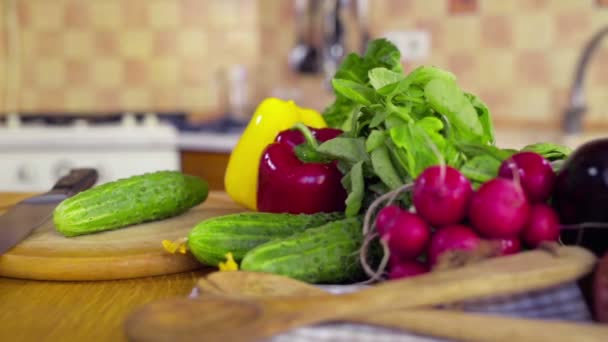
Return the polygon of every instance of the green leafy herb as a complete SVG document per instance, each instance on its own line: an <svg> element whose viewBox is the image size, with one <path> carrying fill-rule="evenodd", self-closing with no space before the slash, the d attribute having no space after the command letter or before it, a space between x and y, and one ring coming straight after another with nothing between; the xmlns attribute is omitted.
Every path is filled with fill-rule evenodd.
<svg viewBox="0 0 608 342"><path fill-rule="evenodd" d="M457 168L476 186L496 176L500 163L518 151L495 146L495 135L490 111L487 106L479 97L460 88L455 75L448 71L432 66L421 66L405 74L401 66L399 50L387 39L378 39L370 42L365 55L350 54L343 60L332 80L336 100L324 110L323 115L329 126L343 129L345 133L341 136L323 143L315 150L319 153L339 160L338 166L345 176L342 181L348 193L346 215L356 215L378 196L416 178L427 167L442 163ZM567 148L553 144L533 144L523 149L539 153L551 161L564 159L571 151ZM407 195L400 200L407 201Z"/></svg>
<svg viewBox="0 0 608 342"><path fill-rule="evenodd" d="M479 155L467 161L460 169L463 175L473 182L483 183L497 176L501 161L489 155Z"/></svg>
<svg viewBox="0 0 608 342"><path fill-rule="evenodd" d="M554 161L566 159L571 153L572 149L566 146L556 144L552 143L538 143L526 146L521 151L528 151L535 152L541 155L550 161Z"/></svg>
<svg viewBox="0 0 608 342"><path fill-rule="evenodd" d="M392 162L390 156L388 149L385 144L371 151L371 161L373 169L376 174L380 179L389 189L393 190L399 188L403 183Z"/></svg>
<svg viewBox="0 0 608 342"><path fill-rule="evenodd" d="M363 161L355 163L347 176L350 181L350 183L347 189L349 191L346 202L345 216L350 217L356 216L359 212L361 208L365 191L364 186L365 184L363 176Z"/></svg>
<svg viewBox="0 0 608 342"><path fill-rule="evenodd" d="M331 139L324 142L316 149L321 153L325 154L335 159L346 161L352 164L354 164L360 161L365 161L369 159L365 146L365 142L362 138L358 138L336 137L338 138Z"/></svg>

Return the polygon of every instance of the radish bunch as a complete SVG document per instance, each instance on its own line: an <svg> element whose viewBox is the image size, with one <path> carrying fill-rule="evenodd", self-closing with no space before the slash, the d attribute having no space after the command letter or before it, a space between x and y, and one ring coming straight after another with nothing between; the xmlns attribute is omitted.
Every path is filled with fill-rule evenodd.
<svg viewBox="0 0 608 342"><path fill-rule="evenodd" d="M556 177L549 162L540 155L532 152L520 152L503 162L496 178L489 180L474 191L469 180L456 169L448 166L433 166L428 168L415 180L412 197L414 206L411 211L392 204L381 209L375 219L377 232L388 247L390 254L388 266L390 279L409 277L424 273L434 266L443 253L453 250L472 250L479 246L482 240L497 241L503 255L518 253L523 246L535 249L542 241L554 241L558 239L560 232L558 215L547 204Z"/></svg>

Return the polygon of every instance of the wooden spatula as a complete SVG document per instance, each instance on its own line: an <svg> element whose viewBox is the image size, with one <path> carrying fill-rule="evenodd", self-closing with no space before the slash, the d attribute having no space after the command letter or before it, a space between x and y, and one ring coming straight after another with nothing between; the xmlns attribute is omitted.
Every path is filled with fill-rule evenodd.
<svg viewBox="0 0 608 342"><path fill-rule="evenodd" d="M560 247L550 252L543 250L530 251L511 256L491 259L457 269L433 273L403 280L387 282L355 293L340 295L327 294L252 298L243 299L228 296L206 297L202 299L175 299L149 304L131 315L126 322L126 333L131 340L144 341L176 340L243 341L256 341L299 326L339 319L343 317L358 316L410 308L523 292L547 287L574 280L590 271L596 259L589 251L576 247Z"/></svg>
<svg viewBox="0 0 608 342"><path fill-rule="evenodd" d="M367 316L359 315L344 317L342 320L405 330L411 333L441 338L479 342L524 342L551 341L556 342L585 341L604 342L608 335L608 325L577 323L562 321L546 321L503 317L443 310L423 309L410 309L385 312L378 312ZM197 285L201 296L228 296L240 298L252 298L281 295L311 296L325 294L326 292L315 286L289 278L273 274L246 272L214 272L198 280Z"/></svg>

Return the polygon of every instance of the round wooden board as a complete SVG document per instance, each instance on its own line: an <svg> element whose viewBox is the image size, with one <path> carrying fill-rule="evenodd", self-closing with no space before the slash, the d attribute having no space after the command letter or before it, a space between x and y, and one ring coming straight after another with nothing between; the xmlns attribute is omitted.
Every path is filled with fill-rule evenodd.
<svg viewBox="0 0 608 342"><path fill-rule="evenodd" d="M211 192L207 200L202 204L177 217L123 228L117 230L69 238L63 236L56 231L51 220L32 233L28 238L0 257L0 276L28 279L43 280L104 280L133 278L169 274L193 270L202 267L190 254L170 254L163 249L161 242L165 240L175 240L186 236L198 222L211 217L244 211L244 208L236 204L223 192Z"/></svg>

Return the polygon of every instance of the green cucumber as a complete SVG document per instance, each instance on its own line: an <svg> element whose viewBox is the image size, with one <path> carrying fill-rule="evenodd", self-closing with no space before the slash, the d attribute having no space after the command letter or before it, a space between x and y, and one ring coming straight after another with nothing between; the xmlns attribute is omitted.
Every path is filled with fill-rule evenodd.
<svg viewBox="0 0 608 342"><path fill-rule="evenodd" d="M359 260L359 253L363 240L361 218L353 217L329 223L286 238L269 242L255 248L246 254L240 265L241 270L279 274L310 283L339 283L360 280L365 276Z"/></svg>
<svg viewBox="0 0 608 342"><path fill-rule="evenodd" d="M188 235L188 246L193 255L202 263L211 266L217 266L219 262L225 261L227 253L232 253L236 262L240 261L248 251L259 245L275 239L286 237L298 232L325 224L325 223L343 218L343 213L291 214L281 213L247 212L216 217L205 220L196 225Z"/></svg>
<svg viewBox="0 0 608 342"><path fill-rule="evenodd" d="M180 214L203 202L208 197L208 186L207 182L197 177L183 174L177 171L159 171L130 177L103 184L79 193L61 202L54 211L53 220L57 231L66 236L74 236L121 228L127 226L144 222L163 219Z"/></svg>

